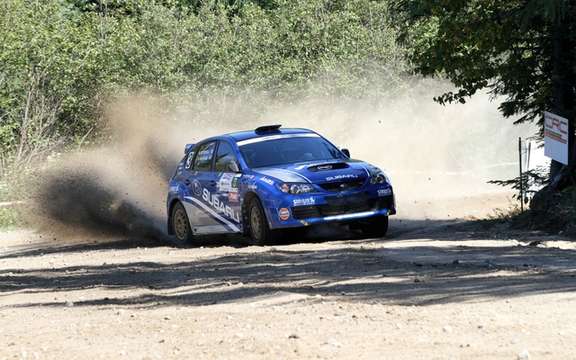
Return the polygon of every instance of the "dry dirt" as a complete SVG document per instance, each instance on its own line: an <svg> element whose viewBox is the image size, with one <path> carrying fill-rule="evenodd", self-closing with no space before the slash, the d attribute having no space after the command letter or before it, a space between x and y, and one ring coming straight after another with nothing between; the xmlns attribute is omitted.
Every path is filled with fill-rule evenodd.
<svg viewBox="0 0 576 360"><path fill-rule="evenodd" d="M382 359L567 359L576 357L576 246L564 239L533 233L516 233L469 223L438 221L394 220L387 239L359 239L348 237L338 241L309 238L268 247L240 247L235 238L209 239L203 247L178 249L138 239L118 239L105 242L83 238L81 243L64 242L24 230L0 234L0 359L195 359L253 359L331 358Z"/></svg>

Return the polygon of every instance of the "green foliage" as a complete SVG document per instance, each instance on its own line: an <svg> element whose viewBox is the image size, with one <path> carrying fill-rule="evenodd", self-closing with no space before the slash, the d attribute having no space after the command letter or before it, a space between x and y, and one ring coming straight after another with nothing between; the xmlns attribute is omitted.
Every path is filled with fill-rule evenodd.
<svg viewBox="0 0 576 360"><path fill-rule="evenodd" d="M265 92L273 96L332 95L364 96L369 89L375 97L393 90L401 83L399 75L406 69L403 52L396 42L396 32L389 22L387 3L368 0L335 1L321 0L114 0L3 0L0 4L0 105L0 177L7 164L25 165L44 156L55 146L64 146L96 134L103 103L108 97L127 92L145 90L173 96L204 96L216 91L229 96L247 90Z"/></svg>
<svg viewBox="0 0 576 360"><path fill-rule="evenodd" d="M403 29L403 39L410 44L411 56L419 72L428 75L444 74L458 87L458 91L444 94L436 98L440 103L461 102L481 89L488 89L493 95L506 97L500 108L505 116L521 115L519 122L541 119L542 111L562 107L566 116L574 115L573 110L560 105L559 96L554 94L554 86L571 78L576 66L573 60L576 55L576 7L574 2L566 0L449 0L439 1L417 0L397 0L395 9L399 15L398 21ZM560 36L566 45L561 53L554 54L554 44Z"/></svg>
<svg viewBox="0 0 576 360"><path fill-rule="evenodd" d="M522 175L512 179L506 180L497 180L489 181L489 183L502 186L509 187L515 191L515 195L512 197L517 200L527 202L543 187L547 185L548 175L548 170L544 167L538 167L538 168L523 172ZM521 188L523 191L523 197L521 200L520 193Z"/></svg>
<svg viewBox="0 0 576 360"><path fill-rule="evenodd" d="M518 227L530 227L551 232L559 232L572 237L576 237L576 187L572 186L566 188L559 192L549 191L545 190L538 193L533 199L531 205L531 211L524 216L513 220Z"/></svg>
<svg viewBox="0 0 576 360"><path fill-rule="evenodd" d="M4 230L16 227L22 225L22 219L19 213L16 209L12 208L0 208L0 229Z"/></svg>

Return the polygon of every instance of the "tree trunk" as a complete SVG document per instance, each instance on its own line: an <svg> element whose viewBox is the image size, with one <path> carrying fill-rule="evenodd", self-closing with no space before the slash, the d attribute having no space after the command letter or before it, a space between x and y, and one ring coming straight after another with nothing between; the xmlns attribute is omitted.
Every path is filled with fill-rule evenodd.
<svg viewBox="0 0 576 360"><path fill-rule="evenodd" d="M564 16L559 16L555 21L552 31L553 68L552 75L552 112L569 120L569 153L568 155L570 171L573 167L576 153L574 136L574 85L576 85L574 71L575 58L572 41L570 33L572 29L572 11L571 7ZM552 184L561 182L559 177L563 176L563 164L552 160L550 171L550 180Z"/></svg>

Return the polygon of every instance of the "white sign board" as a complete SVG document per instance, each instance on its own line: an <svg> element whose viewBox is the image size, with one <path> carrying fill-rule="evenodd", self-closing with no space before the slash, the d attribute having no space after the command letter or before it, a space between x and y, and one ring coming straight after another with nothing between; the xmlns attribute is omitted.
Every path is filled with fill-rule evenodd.
<svg viewBox="0 0 576 360"><path fill-rule="evenodd" d="M568 119L561 117L549 112L544 112L544 128L545 150L545 155L563 164L568 165L568 138L569 130Z"/></svg>

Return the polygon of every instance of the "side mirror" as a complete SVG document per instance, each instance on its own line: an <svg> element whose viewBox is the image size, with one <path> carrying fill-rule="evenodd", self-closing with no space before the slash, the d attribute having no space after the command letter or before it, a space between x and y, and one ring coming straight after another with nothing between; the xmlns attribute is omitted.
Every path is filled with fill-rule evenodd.
<svg viewBox="0 0 576 360"><path fill-rule="evenodd" d="M344 148L345 149L341 149L341 152L349 158L351 157L350 152L349 150Z"/></svg>
<svg viewBox="0 0 576 360"><path fill-rule="evenodd" d="M227 162L226 167L226 168L229 172L238 173L240 172L240 169L238 164L235 160L231 160Z"/></svg>

